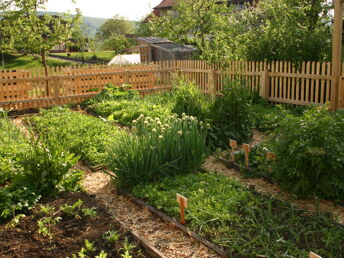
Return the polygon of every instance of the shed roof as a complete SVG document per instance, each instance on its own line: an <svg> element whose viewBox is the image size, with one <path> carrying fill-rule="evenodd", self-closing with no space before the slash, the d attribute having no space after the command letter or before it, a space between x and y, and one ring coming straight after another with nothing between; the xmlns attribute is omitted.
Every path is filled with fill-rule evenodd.
<svg viewBox="0 0 344 258"><path fill-rule="evenodd" d="M156 47L162 49L164 49L168 51L177 52L188 52L196 50L197 49L191 46L181 44L172 42L168 42L164 43L152 44L152 47Z"/></svg>
<svg viewBox="0 0 344 258"><path fill-rule="evenodd" d="M141 41L152 44L159 43L164 43L173 42L169 40L163 38L150 36L151 37L138 37L137 40L140 41Z"/></svg>

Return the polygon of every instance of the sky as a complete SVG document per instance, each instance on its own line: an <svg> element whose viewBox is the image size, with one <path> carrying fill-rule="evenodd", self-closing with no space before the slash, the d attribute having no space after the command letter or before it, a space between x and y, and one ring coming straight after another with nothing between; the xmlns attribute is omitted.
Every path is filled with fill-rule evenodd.
<svg viewBox="0 0 344 258"><path fill-rule="evenodd" d="M103 18L110 18L116 15L120 15L125 17L131 20L140 20L142 17L147 15L152 9L154 7L159 4L162 0L77 0L74 5L71 0L48 0L48 2L46 5L46 11L63 12L69 12L74 13L75 8L79 8L84 16L96 17Z"/></svg>

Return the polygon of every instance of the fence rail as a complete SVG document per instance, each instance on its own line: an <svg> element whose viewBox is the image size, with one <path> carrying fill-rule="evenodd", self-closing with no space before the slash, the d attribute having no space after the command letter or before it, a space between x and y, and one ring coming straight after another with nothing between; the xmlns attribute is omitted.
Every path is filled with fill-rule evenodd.
<svg viewBox="0 0 344 258"><path fill-rule="evenodd" d="M177 71L181 74L194 81L201 91L207 94L220 95L226 83L236 81L254 91L259 91L260 95L271 102L304 105L314 104L318 105L330 102L333 97L338 98L339 107L344 108L344 65L340 79L339 92L338 96L332 96L332 83L334 78L331 73L331 62L303 62L295 64L288 62L264 62L230 61L223 63L208 64L204 61L196 60L182 60L180 61L162 61L150 64L122 66L106 66L102 65L61 67L49 69L48 74L44 74L43 70L36 69L32 70L0 71L0 107L7 109L20 109L45 107L57 104L77 103L93 96L101 91L108 82L116 85L131 84L133 88L144 94L160 90L168 90L171 86L172 73Z"/></svg>

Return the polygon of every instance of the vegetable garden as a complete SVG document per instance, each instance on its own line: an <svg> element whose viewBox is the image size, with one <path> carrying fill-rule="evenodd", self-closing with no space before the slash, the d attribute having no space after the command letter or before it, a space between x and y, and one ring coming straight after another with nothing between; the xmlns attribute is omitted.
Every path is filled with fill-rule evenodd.
<svg viewBox="0 0 344 258"><path fill-rule="evenodd" d="M179 221L179 206L175 199L177 193L187 197L189 202L186 211L186 226L202 238L223 250L227 257L307 257L310 250L324 257L344 257L344 251L344 197L344 115L342 111L330 112L326 106L296 107L284 105L271 105L257 94L242 87L238 81L227 80L221 97L203 95L194 83L182 77L175 77L173 91L142 97L126 85L119 87L109 85L98 95L82 103L78 108L66 106L40 110L39 114L21 117L24 127L19 127L6 112L0 113L0 222L0 256L15 256L112 257L152 257L151 249L128 230L124 230L121 221L113 219L107 205L99 201L102 193L90 194L83 183L88 176L105 173L112 181L108 186L113 190L114 202L122 202L120 196L133 195L167 215ZM336 213L316 207L315 212L300 207L270 194L262 194L253 186L204 165L211 156L216 163L232 163L234 158L241 178L263 178L289 195L291 200L306 198L311 204L326 200L336 205L341 213ZM234 139L239 145L250 144L249 169L245 168L245 152L240 149L231 152L229 141ZM162 245L154 243L153 249L162 256L179 257L184 253L167 254ZM210 251L196 257L216 257L220 255ZM9 247L10 242L18 243L19 248ZM149 232L159 237L159 230ZM264 137L253 141L258 133ZM273 154L275 158L267 158L267 153Z"/></svg>

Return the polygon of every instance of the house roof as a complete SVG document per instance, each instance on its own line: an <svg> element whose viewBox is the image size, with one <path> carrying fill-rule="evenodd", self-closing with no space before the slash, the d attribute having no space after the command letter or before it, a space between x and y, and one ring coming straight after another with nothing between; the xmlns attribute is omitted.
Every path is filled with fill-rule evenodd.
<svg viewBox="0 0 344 258"><path fill-rule="evenodd" d="M154 47L162 49L173 52L191 52L196 50L197 49L191 46L181 44L173 42L167 42L165 43L156 43L151 45L154 49Z"/></svg>
<svg viewBox="0 0 344 258"><path fill-rule="evenodd" d="M161 9L170 8L174 5L175 1L176 0L163 0L160 4L153 8L154 9Z"/></svg>

